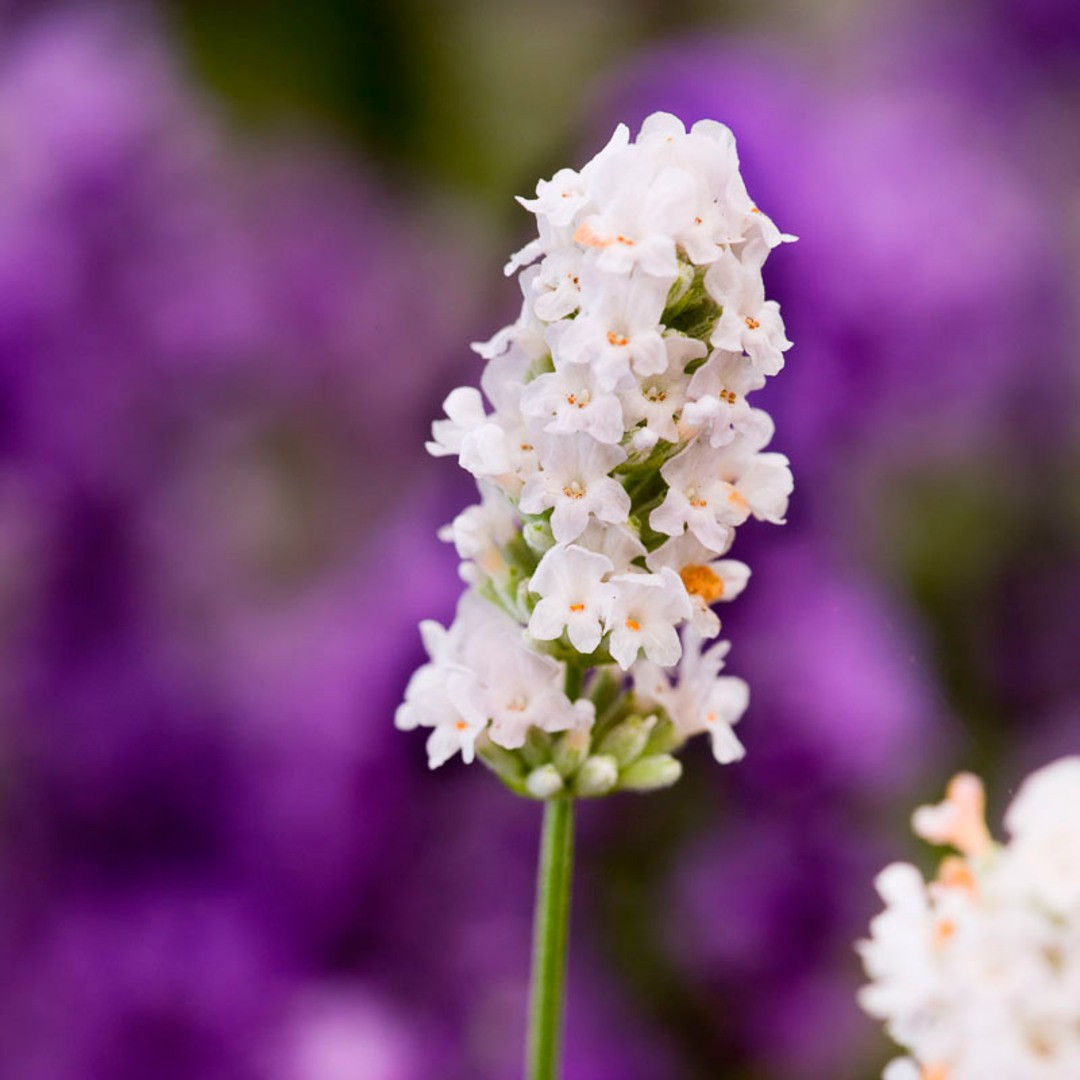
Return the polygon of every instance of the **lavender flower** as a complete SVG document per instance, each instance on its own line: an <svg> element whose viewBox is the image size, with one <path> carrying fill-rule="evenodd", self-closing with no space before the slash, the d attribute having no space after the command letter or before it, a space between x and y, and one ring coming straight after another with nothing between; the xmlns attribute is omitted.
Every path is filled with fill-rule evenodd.
<svg viewBox="0 0 1080 1080"><path fill-rule="evenodd" d="M679 764L666 753L697 733L709 733L717 760L727 764L744 753L732 730L747 705L747 687L737 678L719 676L727 645L701 646L720 629L708 606L745 583L747 567L721 559L749 517L782 524L793 482L784 455L765 451L774 431L768 415L747 405L744 397L781 369L788 342L776 302L766 300L760 271L771 249L787 239L745 193L731 132L708 120L688 131L673 115L654 114L632 144L624 125L580 172L563 168L522 204L538 217L539 237L511 258L507 273L520 269L524 303L519 320L476 349L489 362L482 381L492 414L472 387L455 390L445 403L448 418L434 424L430 452L455 457L480 483L482 502L461 515L447 531L465 561L461 573L470 586L448 631L430 621L421 627L430 660L412 679L396 721L401 728L429 727L428 762L437 767L458 752L469 762L478 748L511 788L543 800L571 785L578 795L602 795L620 785L638 790L666 786L678 778ZM550 762L517 757L530 737L548 742L558 734ZM598 697L607 693L608 726L590 754ZM619 695L620 672L631 672L634 694ZM596 669L586 696L578 684L585 669Z"/></svg>

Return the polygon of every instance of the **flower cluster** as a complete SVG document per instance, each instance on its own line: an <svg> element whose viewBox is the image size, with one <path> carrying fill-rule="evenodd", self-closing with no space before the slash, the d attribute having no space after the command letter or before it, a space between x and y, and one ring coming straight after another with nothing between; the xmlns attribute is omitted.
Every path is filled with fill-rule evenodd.
<svg viewBox="0 0 1080 1080"><path fill-rule="evenodd" d="M699 121L689 132L671 114L649 116L634 143L621 124L606 147L580 171L562 169L521 202L537 219L539 236L510 259L506 273L519 271L524 304L518 320L475 349L487 362L481 381L491 412L476 388L458 388L445 401L446 419L434 423L430 453L454 456L477 480L482 498L444 530L463 560L462 575L469 586L450 630L426 623L422 631L431 661L414 675L396 719L400 728L430 727L429 758L434 767L458 752L469 761L478 750L510 786L539 798L571 787L584 796L672 783L680 771L670 752L695 733L709 732L718 761L736 761L744 752L732 729L747 705L748 689L740 678L720 676L727 644L703 645L720 632L712 604L738 596L750 575L747 565L726 558L737 527L751 517L782 524L793 482L785 456L765 450L774 432L771 418L746 399L782 368L787 341L777 303L765 299L761 270L769 251L787 238L750 200L741 178L733 136L722 124Z"/></svg>
<svg viewBox="0 0 1080 1080"><path fill-rule="evenodd" d="M872 984L863 990L860 1003L874 1016L886 1020L889 1033L911 1053L886 1068L885 1080L1055 1080L1080 1075L1080 859L1080 758L1070 756L1029 776L1004 816L1011 839L1005 846L994 843L984 821L984 791L978 778L963 773L952 780L944 804L919 809L912 820L917 833L934 844L949 844L959 852L943 859L936 880L928 884L912 865L894 864L881 873L876 884L887 908L871 924L871 938L859 947Z"/></svg>

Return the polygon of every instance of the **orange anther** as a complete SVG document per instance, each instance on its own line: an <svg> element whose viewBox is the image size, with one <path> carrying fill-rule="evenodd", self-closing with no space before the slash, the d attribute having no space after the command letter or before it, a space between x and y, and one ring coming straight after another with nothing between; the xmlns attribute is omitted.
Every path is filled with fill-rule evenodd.
<svg viewBox="0 0 1080 1080"><path fill-rule="evenodd" d="M744 511L749 512L751 508L745 497L733 486L727 497L728 502L739 509Z"/></svg>
<svg viewBox="0 0 1080 1080"><path fill-rule="evenodd" d="M955 856L949 856L942 860L938 871L937 880L943 886L964 891L973 895L977 893L978 889L977 881L973 872L964 860Z"/></svg>
<svg viewBox="0 0 1080 1080"><path fill-rule="evenodd" d="M680 572L680 576L688 593L701 597L706 603L711 605L722 598L724 591L724 581L708 566L692 564L684 567Z"/></svg>
<svg viewBox="0 0 1080 1080"><path fill-rule="evenodd" d="M955 922L950 919L945 918L938 921L934 926L932 940L935 948L941 948L946 944L955 936L957 928Z"/></svg>

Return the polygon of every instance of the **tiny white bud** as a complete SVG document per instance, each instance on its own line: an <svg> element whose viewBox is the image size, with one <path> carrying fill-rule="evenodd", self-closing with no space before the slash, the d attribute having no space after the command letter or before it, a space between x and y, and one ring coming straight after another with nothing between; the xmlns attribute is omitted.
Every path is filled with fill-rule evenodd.
<svg viewBox="0 0 1080 1080"><path fill-rule="evenodd" d="M618 780L618 764L614 757L605 754L589 756L581 766L575 778L574 787L575 793L583 797L595 797L605 795L614 788Z"/></svg>
<svg viewBox="0 0 1080 1080"><path fill-rule="evenodd" d="M544 554L556 543L549 522L545 520L537 520L526 523L522 531L523 538L530 549L537 554Z"/></svg>
<svg viewBox="0 0 1080 1080"><path fill-rule="evenodd" d="M590 732L583 727L566 732L556 743L553 752L553 762L562 776L569 777L577 771L587 756L590 748Z"/></svg>
<svg viewBox="0 0 1080 1080"><path fill-rule="evenodd" d="M534 798L542 800L550 798L560 792L563 788L563 779L553 764L546 764L531 771L526 779L526 788L529 794Z"/></svg>
<svg viewBox="0 0 1080 1080"><path fill-rule="evenodd" d="M647 452L652 450L660 439L657 433L646 427L638 429L632 437L631 443L634 450L641 452Z"/></svg>

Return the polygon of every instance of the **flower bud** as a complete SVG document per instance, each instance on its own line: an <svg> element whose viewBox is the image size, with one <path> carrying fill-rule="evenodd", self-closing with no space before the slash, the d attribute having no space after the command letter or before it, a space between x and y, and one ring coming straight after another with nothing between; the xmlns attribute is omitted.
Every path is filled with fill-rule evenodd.
<svg viewBox="0 0 1080 1080"><path fill-rule="evenodd" d="M649 740L651 733L657 722L655 715L644 719L637 715L632 715L612 729L602 741L599 748L601 753L608 754L615 758L620 767L625 767L641 756Z"/></svg>
<svg viewBox="0 0 1080 1080"><path fill-rule="evenodd" d="M681 763L670 755L662 754L641 758L622 771L619 783L620 789L638 791L651 791L671 786L680 778L682 771Z"/></svg>
<svg viewBox="0 0 1080 1080"><path fill-rule="evenodd" d="M590 747L590 732L582 727L567 732L555 742L552 758L553 762L562 776L570 777L578 770L588 755Z"/></svg>
<svg viewBox="0 0 1080 1080"><path fill-rule="evenodd" d="M614 757L605 754L589 756L578 771L574 781L574 793L582 797L596 797L604 795L613 790L619 778L618 764Z"/></svg>
<svg viewBox="0 0 1080 1080"><path fill-rule="evenodd" d="M524 539L530 550L539 555L546 553L555 543L550 524L547 520L532 520L524 525L522 532Z"/></svg>
<svg viewBox="0 0 1080 1080"><path fill-rule="evenodd" d="M648 756L671 753L680 748L685 741L676 728L669 719L657 717L657 725L653 729L643 753Z"/></svg>
<svg viewBox="0 0 1080 1080"><path fill-rule="evenodd" d="M525 786L529 795L536 799L545 800L557 794L563 790L563 780L555 766L551 764L547 764L533 770L526 779Z"/></svg>
<svg viewBox="0 0 1080 1080"><path fill-rule="evenodd" d="M589 685L588 697L594 704L597 716L601 717L616 701L622 690L622 680L613 676L609 669L602 669Z"/></svg>
<svg viewBox="0 0 1080 1080"><path fill-rule="evenodd" d="M521 754L528 766L534 768L551 761L552 743L551 736L536 726L529 728L527 733L525 743L521 750Z"/></svg>

